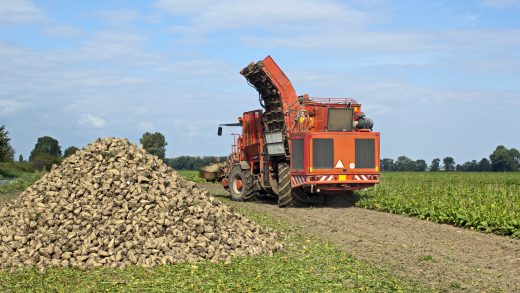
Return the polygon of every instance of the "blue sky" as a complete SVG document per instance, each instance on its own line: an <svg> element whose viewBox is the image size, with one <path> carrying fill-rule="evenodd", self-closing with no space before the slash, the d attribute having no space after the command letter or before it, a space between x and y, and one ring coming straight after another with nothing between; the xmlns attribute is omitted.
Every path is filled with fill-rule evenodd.
<svg viewBox="0 0 520 293"><path fill-rule="evenodd" d="M82 147L99 137L113 136L126 137L135 142L145 131L161 131L168 140L167 156L192 155L226 155L230 150L231 136L216 137L218 123L233 122L244 111L259 108L257 94L238 73L244 66L271 54L292 81L298 94L308 93L317 97L353 97L363 104L366 114L375 120L375 130L381 132L381 156L395 158L400 155L430 161L436 157L453 156L458 163L488 156L497 145L520 148L520 0L426 1L355 0L351 1L270 0L256 1L192 1L170 0L144 1L58 1L0 0L0 124L6 125L17 153L27 157L39 136L49 135L58 139L63 149L71 145Z"/></svg>

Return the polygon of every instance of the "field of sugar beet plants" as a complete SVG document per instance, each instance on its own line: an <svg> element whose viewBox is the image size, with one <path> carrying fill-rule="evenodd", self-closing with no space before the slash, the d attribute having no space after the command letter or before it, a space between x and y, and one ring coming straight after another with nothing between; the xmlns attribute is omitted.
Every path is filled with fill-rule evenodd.
<svg viewBox="0 0 520 293"><path fill-rule="evenodd" d="M421 173L409 172L388 172L382 174L381 184L373 188L358 193L359 199L355 205L362 207L399 214L414 216L436 222L452 224L458 226L520 238L520 173L491 173L425 172Z"/></svg>

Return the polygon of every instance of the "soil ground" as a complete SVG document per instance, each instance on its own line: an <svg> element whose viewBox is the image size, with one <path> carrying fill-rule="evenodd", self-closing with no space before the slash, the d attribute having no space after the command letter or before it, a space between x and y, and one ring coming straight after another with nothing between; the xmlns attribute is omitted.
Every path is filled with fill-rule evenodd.
<svg viewBox="0 0 520 293"><path fill-rule="evenodd" d="M267 198L258 199L254 202L232 203L234 205L251 208L257 211L283 219L290 223L304 227L308 232L336 243L337 247L349 252L359 259L438 291L487 291L520 292L520 241L512 238L482 233L452 226L434 223L413 218L354 207L355 197L343 207L316 207L279 209L275 200ZM217 184L200 184L218 196L227 197L227 192Z"/></svg>

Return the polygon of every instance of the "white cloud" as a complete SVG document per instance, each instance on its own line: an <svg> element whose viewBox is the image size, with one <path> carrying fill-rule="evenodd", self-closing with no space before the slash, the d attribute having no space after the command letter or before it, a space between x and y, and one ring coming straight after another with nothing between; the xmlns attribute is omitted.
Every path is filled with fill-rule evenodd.
<svg viewBox="0 0 520 293"><path fill-rule="evenodd" d="M97 128L101 128L105 126L106 124L105 120L100 117L92 115L93 114L87 114L83 115L81 120L77 121L80 126L87 126Z"/></svg>
<svg viewBox="0 0 520 293"><path fill-rule="evenodd" d="M487 50L491 49L507 50L513 49L514 51L518 51L514 47L520 46L520 29L509 29L491 30L475 29L473 30L464 30L450 31L440 34L439 37L446 45L453 45L446 49L457 48L480 50Z"/></svg>
<svg viewBox="0 0 520 293"><path fill-rule="evenodd" d="M140 35L132 33L118 32L106 31L97 33L90 39L86 42L84 47L80 52L83 56L87 58L104 59L118 57L128 57L137 53L145 41L144 37Z"/></svg>
<svg viewBox="0 0 520 293"><path fill-rule="evenodd" d="M276 0L250 1L227 0L221 1L193 1L171 0L157 0L155 6L171 15L178 16L187 16L191 25L175 27L179 31L183 30L199 32L214 31L222 29L241 29L254 27L278 30L284 30L289 26L295 29L313 28L325 24L332 24L339 25L345 28L352 28L368 22L367 14L335 1L290 0L281 2Z"/></svg>
<svg viewBox="0 0 520 293"><path fill-rule="evenodd" d="M301 1L291 0L280 3L274 0L258 1L239 1L233 0L211 1L156 0L155 6L173 16L181 16L186 20L173 27L172 32L182 34L187 39L197 42L201 34L231 29L244 30L249 29L248 33L237 34L237 39L250 48L269 50L276 48L315 50L323 50L350 55L354 52L363 54L376 52L394 54L425 52L439 55L446 53L450 54L456 50L487 51L490 47L506 49L509 44L517 45L520 38L517 30L485 30L481 29L437 32L431 31L406 30L394 31L372 29L372 24L382 25L389 16L365 5L355 5L365 10L355 9L350 5L357 2L349 2L348 6L343 2L330 0L317 2L308 0ZM479 25L480 16L467 13L459 15L458 20L473 26ZM510 2L505 0L495 1L503 5ZM268 34L260 32L267 29ZM489 46L491 40L495 46ZM497 44L504 44L500 48Z"/></svg>
<svg viewBox="0 0 520 293"><path fill-rule="evenodd" d="M481 5L489 7L498 8L499 8L520 7L520 1L516 0L481 0Z"/></svg>
<svg viewBox="0 0 520 293"><path fill-rule="evenodd" d="M181 20L171 31L182 35L186 40L197 41L206 33L235 29L242 33L236 35L236 39L249 48L267 50L276 48L331 51L352 58L352 53L366 54L385 53L390 55L416 53L429 53L428 60L418 60L423 63L447 54L454 55L461 51L471 51L480 54L492 50L502 52L498 55L509 54L511 46L516 46L520 43L519 31L514 29L487 29L430 31L413 29L393 31L386 29L374 29L374 27L384 27L389 18L388 12L378 11L373 5L361 4L357 1L347 2L328 0L324 1L292 0L281 2L272 0L258 1L240 1L234 0L208 1L157 0L154 5L161 10ZM477 27L480 23L480 15L464 12L455 19L468 25ZM488 0L483 2L499 6L520 4L519 0ZM381 0L373 0L379 6ZM267 30L268 34L261 31Z"/></svg>
<svg viewBox="0 0 520 293"><path fill-rule="evenodd" d="M0 115L9 115L13 114L26 107L27 103L20 102L13 100L7 99L4 99L0 100Z"/></svg>
<svg viewBox="0 0 520 293"><path fill-rule="evenodd" d="M141 52L133 48L128 48L129 52L118 51L123 55L111 57L104 55L98 56L96 52L92 52L83 48L59 49L46 51L32 50L0 43L0 67L2 71L13 73L0 75L0 96L11 97L16 100L23 99L35 104L55 103L61 106L69 107L77 104L81 104L72 110L79 112L91 112L96 109L96 105L107 100L113 100L112 96L119 96L113 92L119 92L123 89L130 91L135 87L144 84L148 77L132 72L133 68L139 68L146 71L148 66L141 66L148 61L140 58ZM92 61L96 66L85 65ZM99 49L104 49L100 44ZM89 108L85 111L86 104Z"/></svg>
<svg viewBox="0 0 520 293"><path fill-rule="evenodd" d="M346 50L362 52L379 52L383 51L390 52L404 52L433 49L436 47L434 36L428 33L414 32L394 32L346 31L328 31L326 32L311 32L307 34L287 35L281 35L268 38L262 37L245 37L243 42L247 45L252 47L269 48L278 47L287 48L310 49L323 49L335 51L342 51Z"/></svg>
<svg viewBox="0 0 520 293"><path fill-rule="evenodd" d="M460 21L469 25L475 26L476 25L480 22L480 16L476 14L469 13L465 13L458 16L458 18Z"/></svg>
<svg viewBox="0 0 520 293"><path fill-rule="evenodd" d="M75 37L79 36L83 34L83 30L69 26L62 26L56 25L54 26L50 26L43 29L44 32L49 35L61 37Z"/></svg>
<svg viewBox="0 0 520 293"><path fill-rule="evenodd" d="M311 97L353 97L365 107L368 116L382 115L390 111L401 111L405 109L420 108L428 109L428 107L440 105L448 105L455 103L471 105L484 104L492 100L509 107L520 107L520 91L492 90L475 89L471 90L465 89L456 89L440 86L428 86L420 85L387 77L381 78L374 78L366 76L356 76L332 72L297 71L291 74L290 78L307 87L303 90L296 88L298 94L303 94L308 90Z"/></svg>
<svg viewBox="0 0 520 293"><path fill-rule="evenodd" d="M227 63L219 60L203 59L198 60L188 60L172 62L167 62L156 67L157 71L167 73L183 72L184 76L208 76L208 77L221 75L224 78L230 77L233 78L237 77L236 72L236 68L230 68Z"/></svg>
<svg viewBox="0 0 520 293"><path fill-rule="evenodd" d="M519 89L513 78L520 68L520 30L502 28L498 30L482 22L473 30L424 30L422 26L393 29L393 22L402 15L391 15L396 10L380 8L385 0L325 1L291 0L285 2L265 1L173 1L159 0L154 11L164 23L154 27L154 33L149 35L143 10L136 12L125 10L87 14L82 22L103 22L84 31L75 30L76 22L59 23L51 28L54 21L46 21L30 32L72 37L80 34L80 38L42 47L15 37L9 43L0 41L0 68L9 74L0 75L0 96L18 101L23 99L31 108L4 118L6 124L25 126L18 132L27 138L44 129L51 129L56 133L63 133L66 140L75 139L84 143L100 135L136 136L143 131L158 130L177 143L174 150L177 154L202 154L228 152L229 139L215 140L215 126L223 122L233 122L240 113L259 107L255 90L250 88L237 72L248 62L272 53L294 83L299 95L307 91L318 96L353 96L363 103L368 116L376 119L376 125L391 122L397 112L426 113L432 107L456 102L457 106L494 103L511 111L518 108ZM177 24L177 35L163 35L171 24ZM467 14L454 21L478 21L474 15ZM0 113L15 111L16 107L5 107L0 101ZM441 110L441 121L453 118ZM508 86L511 93L499 92L503 85ZM43 119L41 112L53 113ZM19 143L21 149L30 143ZM193 43L194 38L205 43ZM216 119L204 123L201 119ZM458 84L459 78L467 84ZM466 114L462 119L474 117Z"/></svg>
<svg viewBox="0 0 520 293"><path fill-rule="evenodd" d="M108 10L104 11L101 11L94 14L102 20L109 23L121 24L131 22L139 19L140 15L138 11L130 10Z"/></svg>
<svg viewBox="0 0 520 293"><path fill-rule="evenodd" d="M17 25L41 21L45 19L44 13L29 0L0 0L0 24Z"/></svg>
<svg viewBox="0 0 520 293"><path fill-rule="evenodd" d="M247 36L243 38L244 44L249 47L266 49L279 48L314 50L321 50L339 53L343 55L348 54L352 58L351 53L368 54L379 53L377 58L381 59L381 53L393 55L407 53L426 53L430 56L456 55L461 53L474 52L481 54L487 54L491 52L512 56L520 44L520 29L503 29L499 30L487 29L467 29L465 30L453 30L441 32L380 32L367 30L351 31L332 30L327 32L317 33L273 35L269 37ZM483 59L482 62L494 62L489 59Z"/></svg>

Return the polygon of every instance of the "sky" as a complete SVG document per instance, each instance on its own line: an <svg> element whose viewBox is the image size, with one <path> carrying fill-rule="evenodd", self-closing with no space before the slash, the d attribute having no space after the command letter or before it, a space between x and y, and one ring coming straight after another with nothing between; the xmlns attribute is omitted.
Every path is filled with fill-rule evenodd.
<svg viewBox="0 0 520 293"><path fill-rule="evenodd" d="M226 155L231 151L232 133L239 129L226 129L222 137L216 136L218 124L234 122L242 112L260 108L257 93L238 72L249 63L271 55L293 83L297 93L318 97L353 97L362 104L364 112L375 121L374 131L381 132L381 157L395 158L400 155L427 160L452 156L457 163L488 156L499 145L520 148L520 0L429 1L405 0L382 0L322 1L300 0L274 1L200 0L113 1L0 0L0 125L6 125L16 152L27 158L38 137L47 135L57 138L63 150L70 145L82 147L100 137L125 137L137 143L144 132L162 132L168 141L167 157L186 155Z"/></svg>

